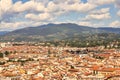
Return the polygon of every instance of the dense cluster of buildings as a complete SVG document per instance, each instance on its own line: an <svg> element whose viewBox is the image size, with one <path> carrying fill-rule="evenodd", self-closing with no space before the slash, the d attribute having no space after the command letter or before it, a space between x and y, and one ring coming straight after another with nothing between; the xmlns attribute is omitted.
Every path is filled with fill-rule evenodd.
<svg viewBox="0 0 120 80"><path fill-rule="evenodd" d="M102 49L98 47L85 48L81 48L61 47L50 47L36 46L32 46L24 45L14 46L9 43L0 43L1 47L0 50L0 54L4 54L5 51L9 52L9 55L6 55L0 58L0 63L4 63L2 64L0 64L0 80L108 80L106 79L115 80L119 80L120 78L120 51L115 49Z"/></svg>

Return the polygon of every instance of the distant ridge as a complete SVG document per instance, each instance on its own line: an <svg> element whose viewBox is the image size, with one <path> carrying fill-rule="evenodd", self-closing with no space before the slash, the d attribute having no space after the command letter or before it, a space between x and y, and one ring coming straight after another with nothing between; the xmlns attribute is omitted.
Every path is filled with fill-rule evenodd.
<svg viewBox="0 0 120 80"><path fill-rule="evenodd" d="M8 41L6 40L13 41L46 41L57 40L61 40L69 38L69 39L78 36L76 37L80 36L79 37L87 35L89 36L89 35L101 33L120 33L119 30L120 32L120 28L109 28L111 29L107 28L94 28L86 26L83 26L71 23L54 24L53 24L52 23L48 24L35 27L30 27L16 30L8 33L0 37L1 40Z"/></svg>
<svg viewBox="0 0 120 80"><path fill-rule="evenodd" d="M0 35L4 35L8 33L10 31L0 31Z"/></svg>
<svg viewBox="0 0 120 80"><path fill-rule="evenodd" d="M97 29L103 30L109 32L120 34L120 28L116 28L108 27L102 27L104 28L99 28Z"/></svg>

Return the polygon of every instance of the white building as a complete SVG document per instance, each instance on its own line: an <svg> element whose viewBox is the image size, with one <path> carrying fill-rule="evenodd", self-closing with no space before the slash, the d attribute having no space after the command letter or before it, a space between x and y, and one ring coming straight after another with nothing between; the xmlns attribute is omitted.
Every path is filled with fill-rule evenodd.
<svg viewBox="0 0 120 80"><path fill-rule="evenodd" d="M0 43L0 47L8 47L13 45L9 42L5 43Z"/></svg>

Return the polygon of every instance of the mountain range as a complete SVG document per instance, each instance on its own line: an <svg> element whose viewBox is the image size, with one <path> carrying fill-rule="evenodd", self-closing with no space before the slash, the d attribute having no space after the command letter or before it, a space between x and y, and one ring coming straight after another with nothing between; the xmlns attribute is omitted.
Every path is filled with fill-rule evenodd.
<svg viewBox="0 0 120 80"><path fill-rule="evenodd" d="M3 35L7 34L9 31L0 31L0 36Z"/></svg>
<svg viewBox="0 0 120 80"><path fill-rule="evenodd" d="M35 27L29 27L21 29L15 30L16 31L7 32L1 35L0 38L1 41L44 41L59 40L69 39L75 37L83 38L84 37L88 37L90 35L97 34L101 34L105 33L110 34L108 33L112 33L114 34L113 38L116 35L120 35L120 28L113 28L109 27L101 28L96 28L85 26L83 26L71 23L62 23L60 24L48 24Z"/></svg>
<svg viewBox="0 0 120 80"><path fill-rule="evenodd" d="M110 32L120 34L120 28L116 28L108 27L104 27L102 28L98 28L98 29L106 31L112 33Z"/></svg>

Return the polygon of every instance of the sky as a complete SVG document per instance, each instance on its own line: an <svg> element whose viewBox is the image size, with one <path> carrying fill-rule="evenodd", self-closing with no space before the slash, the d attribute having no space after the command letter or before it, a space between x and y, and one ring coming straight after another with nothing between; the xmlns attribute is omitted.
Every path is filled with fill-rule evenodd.
<svg viewBox="0 0 120 80"><path fill-rule="evenodd" d="M63 23L74 23L80 25L94 27L119 27L120 29L120 0L0 0L0 31L10 31L22 28L29 27L34 27L45 24L52 23L58 24Z"/></svg>

